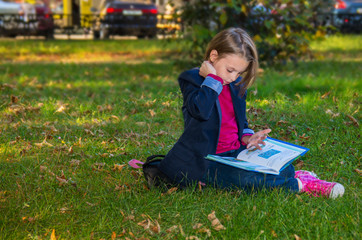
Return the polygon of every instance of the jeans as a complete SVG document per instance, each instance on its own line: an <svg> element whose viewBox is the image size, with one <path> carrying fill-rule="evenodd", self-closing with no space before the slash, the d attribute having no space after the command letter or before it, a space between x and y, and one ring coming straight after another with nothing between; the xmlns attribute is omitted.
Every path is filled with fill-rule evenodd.
<svg viewBox="0 0 362 240"><path fill-rule="evenodd" d="M294 178L295 172L293 165L291 164L283 170L281 171L279 175L266 174L262 173L244 170L206 159L209 165L203 180L204 180L207 185L211 185L217 188L242 189L249 192L252 191L257 191L263 188L269 189L280 188L288 191L295 192L299 192L298 181ZM236 157L245 147L242 146L240 149L226 152L218 154L220 156Z"/></svg>

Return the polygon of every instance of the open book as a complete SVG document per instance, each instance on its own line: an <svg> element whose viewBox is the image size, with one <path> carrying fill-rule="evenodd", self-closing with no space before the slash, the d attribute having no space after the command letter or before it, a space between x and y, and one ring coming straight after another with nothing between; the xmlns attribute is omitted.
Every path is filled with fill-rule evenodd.
<svg viewBox="0 0 362 240"><path fill-rule="evenodd" d="M239 153L236 158L230 157L222 157L215 155L208 155L206 159L219 162L228 165L250 171L262 172L264 173L278 175L288 165L299 157L305 154L310 149L292 144L279 140L268 137L268 138L263 141L267 144L265 146L261 144L262 150L258 150L257 148L246 149Z"/></svg>

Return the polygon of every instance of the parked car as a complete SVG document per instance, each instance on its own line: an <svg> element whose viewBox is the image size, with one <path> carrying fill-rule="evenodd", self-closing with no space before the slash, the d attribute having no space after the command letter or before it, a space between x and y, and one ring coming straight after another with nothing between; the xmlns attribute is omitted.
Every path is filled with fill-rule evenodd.
<svg viewBox="0 0 362 240"><path fill-rule="evenodd" d="M362 0L336 0L333 13L333 24L342 31L348 31L361 32L362 28Z"/></svg>
<svg viewBox="0 0 362 240"><path fill-rule="evenodd" d="M31 35L35 33L37 28L36 11L34 5L26 3L19 3L7 2L0 0L0 34L5 36L14 37L18 35Z"/></svg>
<svg viewBox="0 0 362 240"><path fill-rule="evenodd" d="M36 10L36 14L38 23L37 28L37 35L41 36L45 36L45 38L49 39L53 39L54 37L54 23L52 15L52 12L50 8L44 4L40 4L35 6Z"/></svg>
<svg viewBox="0 0 362 240"><path fill-rule="evenodd" d="M114 2L107 3L100 13L100 20L98 24L96 24L94 31L94 38L108 39L112 35L131 35L136 36L139 38L143 38L147 37L154 38L157 34L157 16L158 12L157 8L154 4L134 3L114 1Z"/></svg>

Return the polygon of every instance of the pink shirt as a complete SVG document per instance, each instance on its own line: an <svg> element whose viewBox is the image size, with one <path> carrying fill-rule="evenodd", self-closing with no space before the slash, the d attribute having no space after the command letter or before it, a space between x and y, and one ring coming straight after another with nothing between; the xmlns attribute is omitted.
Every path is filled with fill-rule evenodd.
<svg viewBox="0 0 362 240"><path fill-rule="evenodd" d="M241 145L238 134L238 128L235 116L234 107L232 103L230 88L229 84L223 85L223 89L219 96L218 96L220 104L222 116L221 126L218 144L217 147L216 154L228 151L233 150L239 149ZM220 82L223 83L223 80L219 77L215 75L210 74L211 77Z"/></svg>

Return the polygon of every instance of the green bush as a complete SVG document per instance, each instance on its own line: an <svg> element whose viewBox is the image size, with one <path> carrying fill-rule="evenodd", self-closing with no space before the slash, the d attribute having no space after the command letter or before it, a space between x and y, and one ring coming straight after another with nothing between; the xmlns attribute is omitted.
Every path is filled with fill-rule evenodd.
<svg viewBox="0 0 362 240"><path fill-rule="evenodd" d="M207 44L214 34L223 29L230 27L241 27L247 30L252 36L258 48L260 59L262 65L268 65L283 64L289 60L296 61L303 56L310 55L309 42L317 38L324 38L326 31L326 21L333 1L329 0L315 0L311 1L303 0L250 0L252 1L238 0L219 1L211 0L196 0L194 1L188 1L179 9L184 26L184 37L189 43L187 51L194 59L200 59L202 56Z"/></svg>

